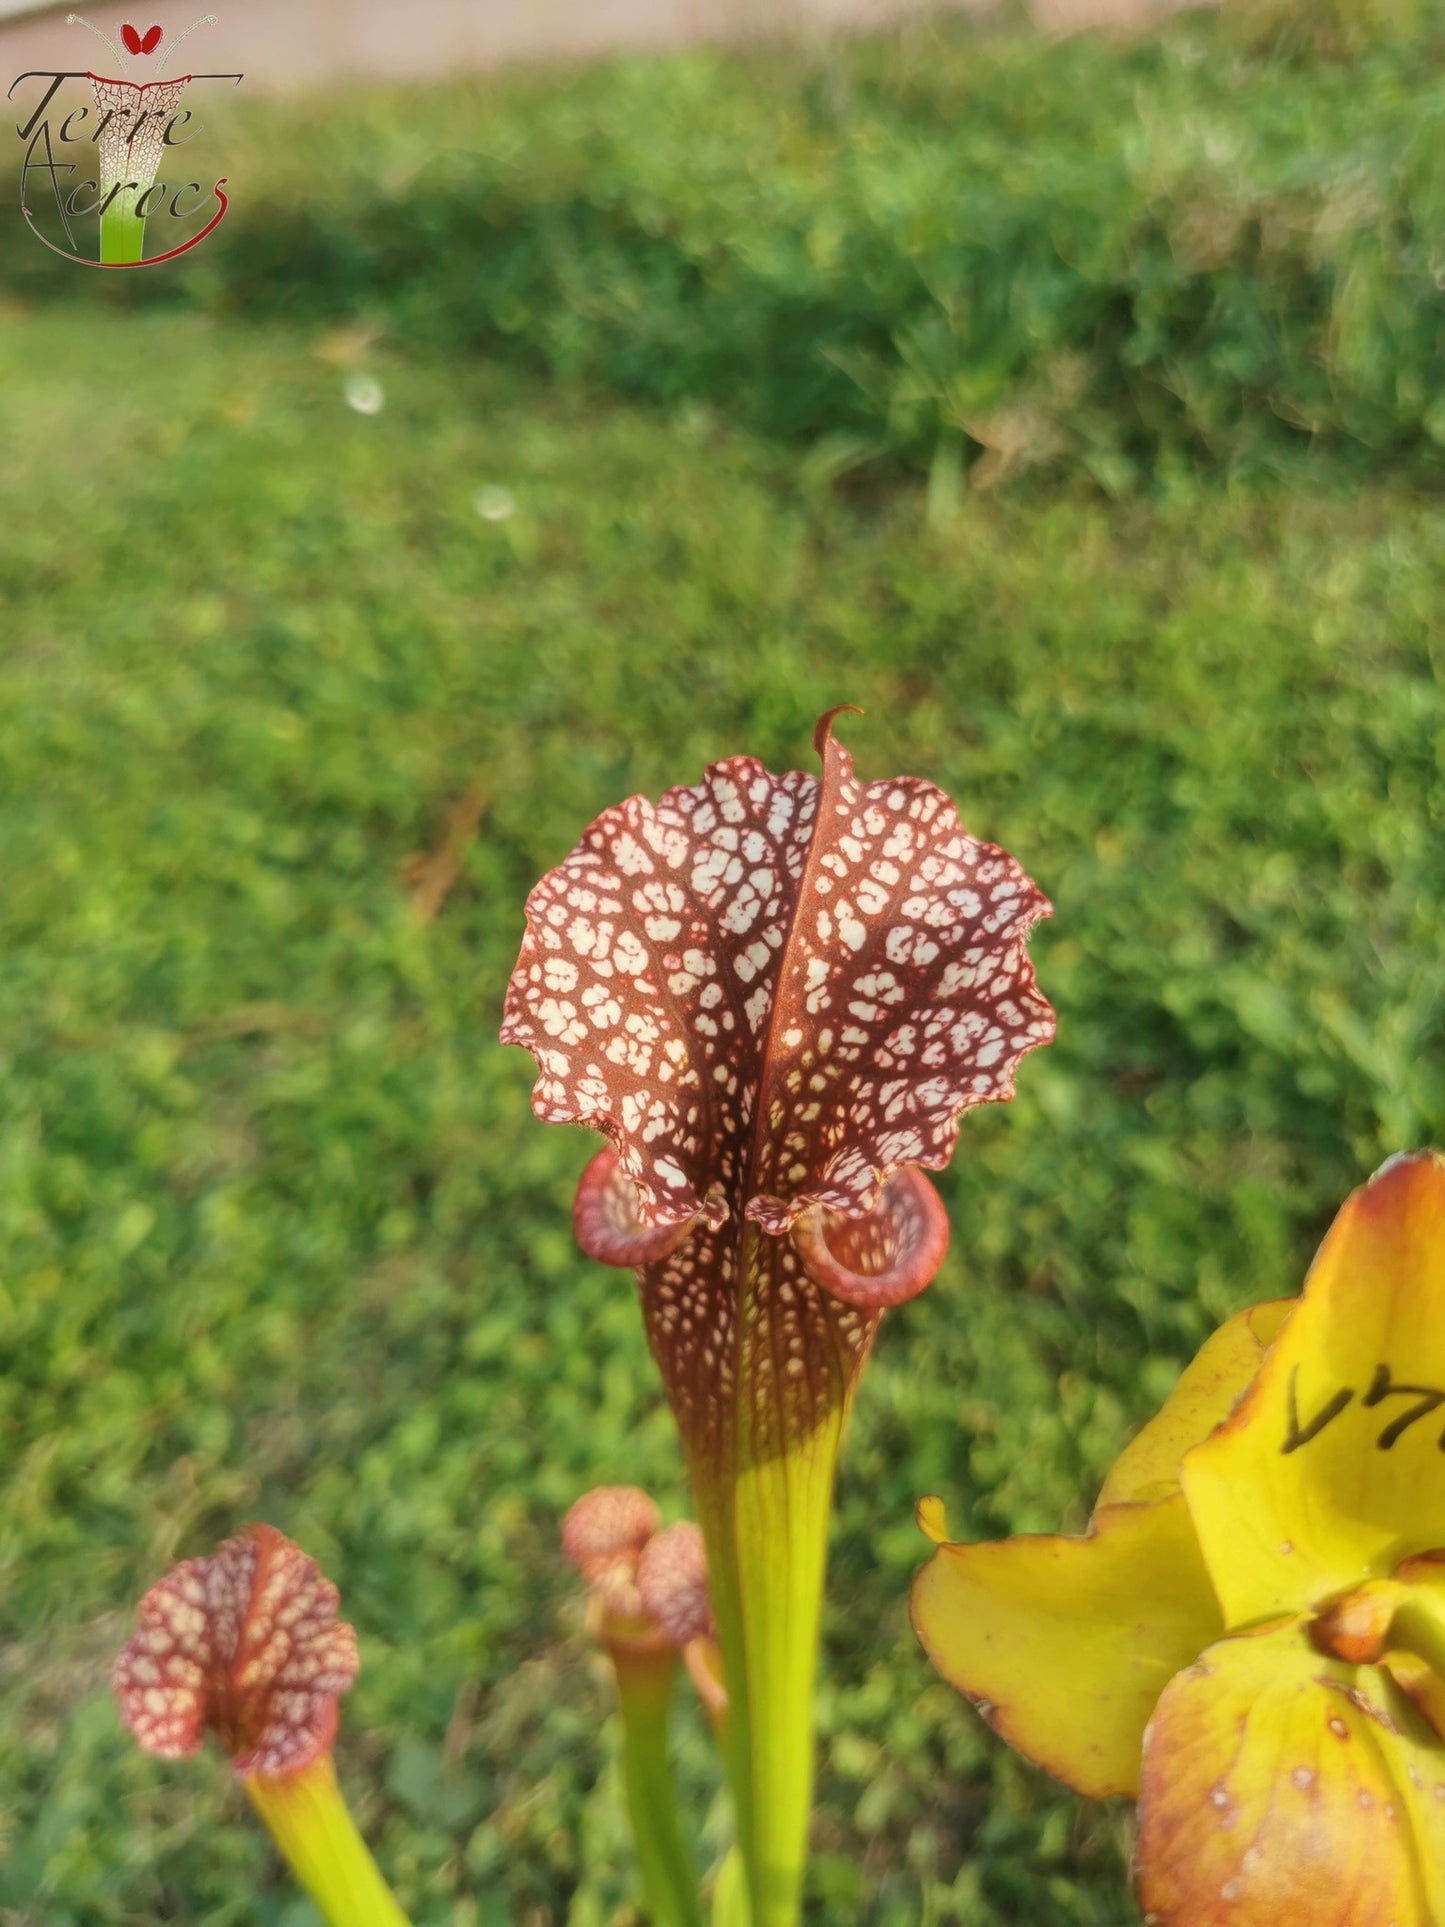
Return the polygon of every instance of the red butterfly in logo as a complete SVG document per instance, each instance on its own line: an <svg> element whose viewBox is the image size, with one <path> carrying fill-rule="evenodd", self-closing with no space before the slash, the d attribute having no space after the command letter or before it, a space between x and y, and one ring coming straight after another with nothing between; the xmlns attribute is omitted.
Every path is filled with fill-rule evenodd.
<svg viewBox="0 0 1445 1927"><path fill-rule="evenodd" d="M162 40L162 28L158 25L152 25L143 37L131 24L125 24L122 28L122 39L127 51L133 55L138 54L148 55L154 52Z"/></svg>

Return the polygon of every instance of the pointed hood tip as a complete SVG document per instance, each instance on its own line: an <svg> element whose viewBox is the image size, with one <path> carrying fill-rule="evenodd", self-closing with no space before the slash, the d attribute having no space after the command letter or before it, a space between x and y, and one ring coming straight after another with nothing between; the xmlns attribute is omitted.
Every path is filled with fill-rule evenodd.
<svg viewBox="0 0 1445 1927"><path fill-rule="evenodd" d="M867 713L856 704L845 702L833 706L819 717L815 725L812 742L815 753L822 758L831 739L834 722L838 716L849 713L862 717Z"/></svg>

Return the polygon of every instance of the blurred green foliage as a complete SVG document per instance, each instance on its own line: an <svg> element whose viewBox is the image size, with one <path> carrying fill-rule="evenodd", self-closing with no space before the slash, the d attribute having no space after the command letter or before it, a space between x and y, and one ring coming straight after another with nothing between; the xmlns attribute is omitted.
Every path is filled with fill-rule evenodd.
<svg viewBox="0 0 1445 1927"><path fill-rule="evenodd" d="M890 1319L866 1376L842 1471L822 1693L812 1920L869 1927L1119 1927L1131 1920L1122 1812L1082 1807L1006 1753L921 1660L903 1601L924 1546L910 1521L914 1500L937 1491L960 1535L1081 1525L1102 1470L1212 1325L1242 1304L1296 1287L1334 1207L1385 1153L1445 1132L1445 508L1418 485L1431 308L1415 295L1430 81L1403 60L1281 66L1273 92L1198 21L1123 53L904 37L809 64L625 63L570 86L337 103L319 123L257 110L255 212L179 283L191 312L124 311L144 293L72 286L69 305L0 318L0 1910L19 1927L174 1921L303 1927L291 1895L217 1758L165 1768L121 1733L104 1681L135 1599L174 1559L263 1516L299 1540L336 1579L363 1637L338 1753L363 1823L419 1927L615 1927L635 1919L603 1681L555 1543L565 1505L590 1483L631 1478L685 1505L671 1429L626 1280L577 1254L568 1208L589 1141L534 1123L528 1062L494 1041L527 887L600 808L741 749L805 767L813 718L842 700L867 706L845 725L863 775L926 774L949 789L975 831L1005 842L1057 906L1034 942L1041 980L1061 1012L1058 1042L1028 1059L1015 1104L972 1117L942 1178L955 1242L937 1283ZM851 344L885 355L910 232L950 260L950 221L992 334L1022 343L1082 316L1110 446L1174 452L1114 501L1078 473L1047 494L971 497L929 526L912 488L847 496L775 428L809 435L860 392L818 354L845 302L874 315ZM1336 409L1320 433L1405 465L1352 487L1348 463L1318 461L1290 483L1189 473L1199 419L1228 469L1281 430L1263 400L1297 381ZM1231 263L1166 277L1168 221L1212 183L1295 180L1292 220ZM1102 345L1088 298L1055 310L1070 233L1094 262L1154 260L1161 343L1137 362ZM476 780L488 799L460 878L434 923L407 903L405 865ZM708 1744L691 1720L679 1761L704 1852L726 1839ZM1396 195L1389 214L1319 224L1346 178ZM348 408L340 360L381 380L385 406ZM315 323L363 313L394 339L326 339ZM514 332L486 322L508 261L518 287ZM287 239L270 221L328 156ZM1142 252L1109 212L1164 224ZM1259 343L1258 380L1222 344ZM1110 200L1110 182L1153 181L1147 196ZM436 167L439 130L471 145Z"/></svg>
<svg viewBox="0 0 1445 1927"><path fill-rule="evenodd" d="M824 470L895 457L930 466L944 494L965 465L987 486L1033 470L1082 472L1114 496L1131 491L1161 458L1287 473L1323 446L1367 466L1406 461L1437 481L1445 472L1445 8L1418 0L1411 34L1370 33L1353 60L1325 57L1300 30L1292 0L1284 31L1250 5L1249 29L1195 15L1128 46L1086 36L1053 43L925 25L876 42L641 59L547 80L247 109L237 124L208 96L209 149L236 184L225 237L171 275L113 277L117 302L182 299L214 312L374 321L408 346L452 352L480 346L521 366L667 406L701 397L765 432L808 440ZM6 253L0 285L74 291L73 270L33 246Z"/></svg>

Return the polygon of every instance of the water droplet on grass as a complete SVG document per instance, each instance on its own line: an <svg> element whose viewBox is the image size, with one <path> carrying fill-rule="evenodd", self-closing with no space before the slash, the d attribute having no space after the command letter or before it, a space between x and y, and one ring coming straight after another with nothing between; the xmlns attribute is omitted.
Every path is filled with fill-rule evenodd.
<svg viewBox="0 0 1445 1927"><path fill-rule="evenodd" d="M372 416L379 414L385 404L385 394L381 383L373 376L362 374L353 374L347 378L344 388L344 394L347 405L354 411L363 415Z"/></svg>
<svg viewBox="0 0 1445 1927"><path fill-rule="evenodd" d="M511 517L515 509L515 499L511 491L498 485L489 485L479 489L473 499L474 508L481 518L490 522L501 522Z"/></svg>

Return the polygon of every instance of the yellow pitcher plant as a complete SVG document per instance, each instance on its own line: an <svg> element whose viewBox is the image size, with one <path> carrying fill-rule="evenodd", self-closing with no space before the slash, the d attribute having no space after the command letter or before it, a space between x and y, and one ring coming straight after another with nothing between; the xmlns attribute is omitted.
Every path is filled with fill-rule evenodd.
<svg viewBox="0 0 1445 1927"><path fill-rule="evenodd" d="M933 1662L1012 1746L1082 1793L1138 1797L1135 1880L1150 1927L1427 1927L1445 1920L1445 1159L1433 1153L1394 1158L1344 1204L1297 1299L1263 1305L1233 1318L1206 1343L1163 1408L1110 1471L1085 1537L1028 1535L994 1543L946 1544L939 1501L924 1500L919 1521L939 1547L913 1586L913 1621Z"/></svg>

